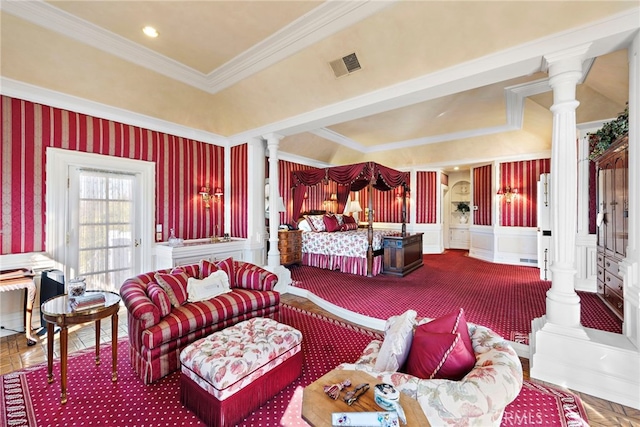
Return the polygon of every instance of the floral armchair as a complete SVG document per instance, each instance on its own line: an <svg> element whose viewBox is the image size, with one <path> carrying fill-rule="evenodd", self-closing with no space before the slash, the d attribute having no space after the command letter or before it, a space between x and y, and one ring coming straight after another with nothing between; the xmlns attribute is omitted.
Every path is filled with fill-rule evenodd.
<svg viewBox="0 0 640 427"><path fill-rule="evenodd" d="M374 340L367 346L358 360L352 364L340 364L337 369L365 371L383 382L393 384L395 388L418 401L432 426L449 425L488 426L492 425L499 426L506 406L516 398L522 388L523 380L522 368L519 358L509 343L490 329L485 327L468 323L468 328L476 358L475 366L465 377L458 381L442 379L423 379L399 372L377 372L374 368L383 341Z"/></svg>

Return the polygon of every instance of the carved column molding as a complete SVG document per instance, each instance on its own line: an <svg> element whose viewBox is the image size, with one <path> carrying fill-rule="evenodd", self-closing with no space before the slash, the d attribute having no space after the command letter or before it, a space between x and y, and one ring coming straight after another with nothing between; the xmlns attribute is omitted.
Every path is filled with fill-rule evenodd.
<svg viewBox="0 0 640 427"><path fill-rule="evenodd" d="M272 133L264 136L267 141L267 147L269 158L269 202L270 206L269 211L269 240L268 267L275 267L280 265L280 253L278 249L278 232L279 222L278 199L279 195L278 150L279 142L284 136Z"/></svg>
<svg viewBox="0 0 640 427"><path fill-rule="evenodd" d="M552 285L547 293L546 302L546 317L548 322L567 327L580 327L580 300L574 288L576 272L575 262L577 219L577 139L575 111L579 104L576 98L576 86L582 75L582 65L589 46L585 45L572 49L545 56L549 77L549 84L553 90L554 102L551 108L553 115L553 123L551 165L551 201L552 205L551 222L553 232L551 257Z"/></svg>

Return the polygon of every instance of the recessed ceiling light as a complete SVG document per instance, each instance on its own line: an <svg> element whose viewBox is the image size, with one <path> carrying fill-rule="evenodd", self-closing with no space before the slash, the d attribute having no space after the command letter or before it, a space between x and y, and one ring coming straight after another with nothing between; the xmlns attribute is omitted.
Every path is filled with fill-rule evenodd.
<svg viewBox="0 0 640 427"><path fill-rule="evenodd" d="M454 168L455 171L459 170L459 167L457 166L455 167Z"/></svg>
<svg viewBox="0 0 640 427"><path fill-rule="evenodd" d="M144 34L148 36L149 37L154 38L158 37L159 34L155 28L151 26L145 26L142 30Z"/></svg>

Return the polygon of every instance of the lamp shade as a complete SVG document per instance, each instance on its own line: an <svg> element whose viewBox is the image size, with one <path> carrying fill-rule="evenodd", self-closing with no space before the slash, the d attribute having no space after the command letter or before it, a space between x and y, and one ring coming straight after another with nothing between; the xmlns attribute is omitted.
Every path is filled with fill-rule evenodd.
<svg viewBox="0 0 640 427"><path fill-rule="evenodd" d="M219 196L218 197L223 195L223 193L222 188L218 187L216 187L214 193L215 196Z"/></svg>
<svg viewBox="0 0 640 427"><path fill-rule="evenodd" d="M353 213L356 212L362 212L362 209L360 204L358 200L352 200L350 203L349 212Z"/></svg>
<svg viewBox="0 0 640 427"><path fill-rule="evenodd" d="M199 193L202 194L209 194L210 189L208 187L204 186L203 185L200 189Z"/></svg>

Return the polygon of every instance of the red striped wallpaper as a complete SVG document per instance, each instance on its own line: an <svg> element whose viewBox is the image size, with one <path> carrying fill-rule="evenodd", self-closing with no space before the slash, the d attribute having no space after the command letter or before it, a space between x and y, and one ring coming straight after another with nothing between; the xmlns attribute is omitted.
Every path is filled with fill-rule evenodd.
<svg viewBox="0 0 640 427"><path fill-rule="evenodd" d="M232 237L248 238L248 202L248 148L247 144L243 144L231 147L230 153L231 173L231 228L230 233Z"/></svg>
<svg viewBox="0 0 640 427"><path fill-rule="evenodd" d="M501 208L501 225L505 226L528 227L537 227L537 182L541 174L550 172L550 159L539 159L537 160L523 161L504 163L500 163L500 184L501 188L509 187L518 189L518 195L512 199L512 203L507 203L505 197L499 197L499 201Z"/></svg>
<svg viewBox="0 0 640 427"><path fill-rule="evenodd" d="M209 237L214 233L216 223L220 227L219 232L224 233L224 203L212 203L211 209L205 209L198 191L201 186L224 187L224 148L205 143L46 106L8 97L2 96L0 106L2 145L0 160L2 167L2 191L0 202L2 213L1 253L6 254L44 251L46 169L46 148L51 147L156 162L156 223L163 224L163 240L167 240L170 228L175 228L177 236L186 239Z"/></svg>
<svg viewBox="0 0 640 427"><path fill-rule="evenodd" d="M473 212L473 223L476 225L492 225L492 219L491 221L492 211L491 199L492 195L492 180L491 178L492 168L491 164L485 166L473 168L473 205L479 208Z"/></svg>
<svg viewBox="0 0 640 427"><path fill-rule="evenodd" d="M416 188L417 192L416 199L416 222L419 223L435 224L437 216L437 193L438 189L436 172L429 172L419 171L417 174L417 182Z"/></svg>

